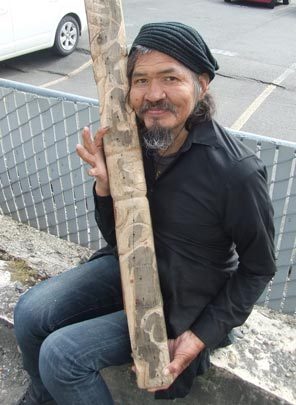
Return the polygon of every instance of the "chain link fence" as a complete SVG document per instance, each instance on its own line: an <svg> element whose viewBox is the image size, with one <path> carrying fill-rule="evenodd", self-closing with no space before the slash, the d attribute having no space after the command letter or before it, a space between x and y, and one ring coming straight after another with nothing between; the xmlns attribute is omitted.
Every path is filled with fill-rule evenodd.
<svg viewBox="0 0 296 405"><path fill-rule="evenodd" d="M98 113L98 101L8 81L0 80L0 213L10 216L19 221L73 242L95 249L104 245L104 241L97 228L93 213L92 180L86 173L86 168L76 154L75 147L80 141L80 135L84 126L89 126L93 131L99 126ZM280 311L295 314L296 306L296 144L247 133L232 131L234 136L238 137L252 149L265 163L269 176L269 188L275 211L277 274L257 303Z"/></svg>

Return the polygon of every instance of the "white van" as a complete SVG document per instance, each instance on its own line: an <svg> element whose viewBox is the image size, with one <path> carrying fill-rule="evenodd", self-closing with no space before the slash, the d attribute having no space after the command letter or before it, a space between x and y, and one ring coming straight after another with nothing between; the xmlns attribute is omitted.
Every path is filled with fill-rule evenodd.
<svg viewBox="0 0 296 405"><path fill-rule="evenodd" d="M56 52L61 56L65 56L73 52L75 49L82 31L86 28L86 15L84 5L84 0L0 0L0 61L42 49L53 47Z"/></svg>

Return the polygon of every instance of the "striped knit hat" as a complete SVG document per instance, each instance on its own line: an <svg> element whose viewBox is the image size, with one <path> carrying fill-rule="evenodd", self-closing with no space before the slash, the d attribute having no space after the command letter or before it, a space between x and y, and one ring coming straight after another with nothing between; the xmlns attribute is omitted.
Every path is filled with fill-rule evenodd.
<svg viewBox="0 0 296 405"><path fill-rule="evenodd" d="M178 22L162 22L160 23L150 23L143 26L133 43L129 55L134 51L136 46L139 45L164 53L179 61L187 67L198 74L208 73L211 81L215 75L215 71L219 69L218 64L204 40L194 28Z"/></svg>

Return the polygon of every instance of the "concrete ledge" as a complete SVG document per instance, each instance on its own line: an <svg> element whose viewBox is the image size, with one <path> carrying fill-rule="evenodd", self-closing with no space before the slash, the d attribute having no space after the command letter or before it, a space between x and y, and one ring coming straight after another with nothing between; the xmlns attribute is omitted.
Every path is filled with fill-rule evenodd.
<svg viewBox="0 0 296 405"><path fill-rule="evenodd" d="M282 404L288 405L290 403L246 381L223 369L212 366L208 373L201 377L197 377L190 393L186 398L178 399L167 402L181 405L275 405ZM117 404L124 405L133 405L143 403L148 405L156 403L167 403L162 400L154 400L153 395L137 389L134 377L131 371L126 366L106 370L104 374L106 380L112 392Z"/></svg>
<svg viewBox="0 0 296 405"><path fill-rule="evenodd" d="M294 402L289 402L247 381L228 371L224 368L220 368L213 365L207 374L201 377L196 378L190 394L185 398L172 401L168 401L180 405L280 405L278 404L286 405L296 403ZM28 383L27 374L22 370L21 357L18 352L12 328L0 322L0 363L3 364L0 382L0 404L7 405L14 405L17 400L25 389ZM138 389L136 385L135 377L129 364L128 366L114 367L110 368L103 371L104 377L113 395L116 405L134 405L142 403L148 405L156 403L164 403L164 401L154 399L153 395Z"/></svg>
<svg viewBox="0 0 296 405"><path fill-rule="evenodd" d="M197 378L189 396L184 399L169 401L181 405L257 405L296 404L296 317L280 314L264 308L256 307L247 321L243 326L235 330L236 339L234 344L227 348L216 350L212 355L212 367L206 375ZM28 383L26 374L22 369L20 356L17 349L13 333L12 322L13 309L20 295L31 285L77 264L91 253L89 250L38 231L0 215L0 404L13 405ZM104 369L104 375L118 405L135 405L144 402L148 405L159 401L155 401L153 395L138 389L135 382L135 378L129 366Z"/></svg>
<svg viewBox="0 0 296 405"><path fill-rule="evenodd" d="M244 325L234 331L236 336L235 343L226 348L216 350L211 357L211 361L214 366L218 367L231 374L240 380L262 389L272 396L276 396L292 404L296 404L296 321L295 317L278 313L262 307L255 307L250 316Z"/></svg>

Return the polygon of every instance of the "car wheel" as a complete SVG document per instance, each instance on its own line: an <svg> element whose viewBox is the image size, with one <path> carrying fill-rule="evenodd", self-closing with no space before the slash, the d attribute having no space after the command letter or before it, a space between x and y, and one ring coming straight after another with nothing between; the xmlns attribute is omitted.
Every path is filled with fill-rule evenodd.
<svg viewBox="0 0 296 405"><path fill-rule="evenodd" d="M72 53L75 49L78 43L79 37L79 26L77 20L71 16L65 16L60 22L57 28L55 37L54 48L55 52L61 56L66 56Z"/></svg>
<svg viewBox="0 0 296 405"><path fill-rule="evenodd" d="M289 5L290 1L288 0L283 0L283 4L285 5Z"/></svg>
<svg viewBox="0 0 296 405"><path fill-rule="evenodd" d="M277 0L273 0L269 3L267 3L267 7L271 9L273 9L275 7L276 1Z"/></svg>

